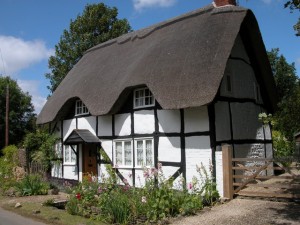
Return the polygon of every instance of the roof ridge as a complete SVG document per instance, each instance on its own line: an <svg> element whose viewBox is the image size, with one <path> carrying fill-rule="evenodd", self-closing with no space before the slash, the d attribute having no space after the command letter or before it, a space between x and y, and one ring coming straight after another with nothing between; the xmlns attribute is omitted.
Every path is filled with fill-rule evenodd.
<svg viewBox="0 0 300 225"><path fill-rule="evenodd" d="M99 44L87 50L84 54L103 48L111 45L116 43L121 44L125 43L129 41L133 41L137 38L142 39L148 36L157 30L183 20L203 14L214 10L214 6L211 4L206 6L186 13L169 19L141 29L122 35L118 37Z"/></svg>

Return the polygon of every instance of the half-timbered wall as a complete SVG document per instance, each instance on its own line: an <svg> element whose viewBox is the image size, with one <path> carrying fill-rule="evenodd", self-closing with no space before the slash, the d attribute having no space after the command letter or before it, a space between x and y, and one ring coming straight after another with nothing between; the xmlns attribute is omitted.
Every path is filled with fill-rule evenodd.
<svg viewBox="0 0 300 225"><path fill-rule="evenodd" d="M217 151L220 150L223 143L232 144L234 157L272 157L273 151L272 152L271 132L268 125L264 125L257 119L260 112L265 112L261 95L260 96L261 89L257 81L253 67L252 62L249 58L241 38L242 37L238 36L230 57L227 64L227 68L220 88L220 95L216 100L214 105L215 113L216 141ZM217 171L217 174L221 174L221 171Z"/></svg>

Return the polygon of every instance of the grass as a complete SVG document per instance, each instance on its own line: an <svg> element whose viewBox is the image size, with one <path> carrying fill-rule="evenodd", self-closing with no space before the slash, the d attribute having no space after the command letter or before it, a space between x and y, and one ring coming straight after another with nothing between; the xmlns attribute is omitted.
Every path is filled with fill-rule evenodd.
<svg viewBox="0 0 300 225"><path fill-rule="evenodd" d="M31 218L37 221L43 222L47 224L64 225L106 225L100 222L91 220L80 216L76 216L68 214L65 210L61 210L54 207L42 206L40 202L22 202L22 208L14 208L15 200L13 204L9 202L11 198L0 196L1 208L5 209L23 216L29 218ZM39 210L41 212L36 214L32 212Z"/></svg>

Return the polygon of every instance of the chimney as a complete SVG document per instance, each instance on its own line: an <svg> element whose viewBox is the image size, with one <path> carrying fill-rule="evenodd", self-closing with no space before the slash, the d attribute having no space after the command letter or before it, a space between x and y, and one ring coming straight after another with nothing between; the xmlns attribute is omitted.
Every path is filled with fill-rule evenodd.
<svg viewBox="0 0 300 225"><path fill-rule="evenodd" d="M218 7L229 5L232 5L236 6L236 0L214 0L215 6Z"/></svg>

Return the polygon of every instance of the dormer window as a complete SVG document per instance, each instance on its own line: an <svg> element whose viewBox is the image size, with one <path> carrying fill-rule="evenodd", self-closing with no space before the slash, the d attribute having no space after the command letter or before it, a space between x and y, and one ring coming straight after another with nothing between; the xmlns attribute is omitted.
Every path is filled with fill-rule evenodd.
<svg viewBox="0 0 300 225"><path fill-rule="evenodd" d="M135 90L134 91L134 106L135 110L137 108L149 107L154 106L155 102L154 97L150 90L147 88L140 88Z"/></svg>
<svg viewBox="0 0 300 225"><path fill-rule="evenodd" d="M85 105L81 100L77 100L76 102L75 109L75 114L76 116L89 114L89 113L88 109Z"/></svg>

